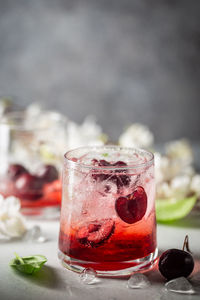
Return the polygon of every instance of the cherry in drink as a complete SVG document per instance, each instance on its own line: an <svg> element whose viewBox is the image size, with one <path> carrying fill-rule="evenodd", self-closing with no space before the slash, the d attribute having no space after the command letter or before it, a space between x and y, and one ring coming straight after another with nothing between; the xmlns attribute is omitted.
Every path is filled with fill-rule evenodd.
<svg viewBox="0 0 200 300"><path fill-rule="evenodd" d="M157 256L156 239L155 203L155 189L153 155L149 152L142 150L112 146L107 146L103 147L85 147L69 151L65 156L63 175L63 184L62 201L60 225L59 248L59 256L64 266L75 271L79 272L84 268L92 268L96 271L98 275L107 276L126 276L133 272L150 268L153 264Z"/></svg>

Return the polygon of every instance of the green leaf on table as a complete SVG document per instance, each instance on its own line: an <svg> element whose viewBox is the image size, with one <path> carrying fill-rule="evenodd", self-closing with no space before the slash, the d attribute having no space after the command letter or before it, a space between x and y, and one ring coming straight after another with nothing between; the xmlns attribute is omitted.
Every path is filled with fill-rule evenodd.
<svg viewBox="0 0 200 300"><path fill-rule="evenodd" d="M197 197L196 195L182 199L171 198L167 199L156 199L156 217L158 222L164 222L177 220L182 218L189 214L189 213L192 209L196 203Z"/></svg>
<svg viewBox="0 0 200 300"><path fill-rule="evenodd" d="M47 258L45 256L41 255L37 255L24 257L20 257L19 255L15 253L16 258L15 258L10 261L10 265L19 271L26 274L33 274L39 271L43 265L43 264L47 262Z"/></svg>

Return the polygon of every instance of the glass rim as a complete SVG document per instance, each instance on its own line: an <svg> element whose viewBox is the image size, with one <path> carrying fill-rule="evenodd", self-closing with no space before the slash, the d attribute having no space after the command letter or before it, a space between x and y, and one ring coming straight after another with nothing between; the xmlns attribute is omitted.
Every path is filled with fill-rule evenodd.
<svg viewBox="0 0 200 300"><path fill-rule="evenodd" d="M97 146L93 145L95 146L83 146L68 150L64 155L64 160L68 162L71 166L94 170L123 170L138 169L147 167L152 165L154 161L154 155L152 152L145 149L134 147L126 147L115 145L107 145ZM94 166L90 164L86 164L72 160L72 158L69 158L69 155L74 152L78 150L85 149L91 150L100 149L104 149L102 148L109 149L118 149L118 151L123 150L133 151L147 154L151 157L145 162L139 163L129 164L126 166Z"/></svg>
<svg viewBox="0 0 200 300"><path fill-rule="evenodd" d="M25 126L22 122L22 124L13 123L13 124L8 122L13 120L17 121L18 120L23 121L26 117L26 111L24 110L19 110L17 111L12 111L5 113L2 117L0 121L0 126L6 126L10 128L11 129L27 132L39 131L44 130L50 130L50 128L48 125L38 126L37 125L32 127L28 126ZM59 121L65 122L68 120L66 119L65 119L63 115L56 111L50 110L41 110L42 114L43 113L51 114L52 120L56 121L60 122ZM36 118L36 123L37 121L37 116ZM59 116L60 118L57 117Z"/></svg>

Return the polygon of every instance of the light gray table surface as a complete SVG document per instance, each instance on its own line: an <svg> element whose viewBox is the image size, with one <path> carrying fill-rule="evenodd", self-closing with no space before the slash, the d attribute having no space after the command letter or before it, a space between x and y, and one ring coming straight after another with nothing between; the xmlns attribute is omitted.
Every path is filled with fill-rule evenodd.
<svg viewBox="0 0 200 300"><path fill-rule="evenodd" d="M127 289L127 279L102 279L97 283L93 285L86 285L80 282L79 275L62 267L57 256L57 246L59 227L59 221L40 221L28 220L28 226L32 227L37 224L41 226L42 232L49 240L44 243L21 241L0 242L0 300L9 299L17 300L28 299L49 299L65 299L110 300L130 299L167 300L195 300L200 299L200 289L197 285L197 295L184 295L164 291L164 285L165 281L158 271L157 267L146 274L151 282L151 287L144 289ZM180 221L170 226L162 225L158 225L158 247L160 252L172 248L181 248L186 233L189 234L190 246L195 258L195 269L192 275L200 273L200 216L192 216ZM44 267L38 273L33 276L24 275L14 270L8 265L13 256L16 251L19 255L24 256L35 254L41 254L46 255L48 261ZM200 275L199 277L199 287L200 285Z"/></svg>

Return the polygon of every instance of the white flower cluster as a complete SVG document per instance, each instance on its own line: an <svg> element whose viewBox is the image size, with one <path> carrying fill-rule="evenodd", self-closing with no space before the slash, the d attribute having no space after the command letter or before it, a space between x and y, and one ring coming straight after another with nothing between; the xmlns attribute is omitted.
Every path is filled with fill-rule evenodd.
<svg viewBox="0 0 200 300"><path fill-rule="evenodd" d="M23 236L27 229L26 228L25 222L20 212L20 202L17 198L12 196L5 198L1 195L0 196L0 239L5 239L18 238Z"/></svg>
<svg viewBox="0 0 200 300"><path fill-rule="evenodd" d="M186 197L191 194L196 194L199 198L200 194L200 175L196 174L192 166L193 158L192 149L188 141L184 139L182 140L173 141L167 144L165 148L166 152L166 155L162 155L159 153L155 153L155 174L157 189L157 198L161 199L165 198L169 198L173 197L177 199Z"/></svg>
<svg viewBox="0 0 200 300"><path fill-rule="evenodd" d="M186 197L191 194L195 194L200 198L200 175L196 174L194 169L192 165L193 161L193 155L192 148L189 142L185 139L179 139L181 140L171 141L165 145L165 155L161 155L159 152L154 153L155 159L155 174L157 195L156 195L158 199L173 198L182 198ZM154 138L153 134L148 127L138 123L133 123L123 132L119 138L119 145L127 147L136 147L149 149L153 148Z"/></svg>
<svg viewBox="0 0 200 300"><path fill-rule="evenodd" d="M119 144L120 146L129 147L148 148L149 148L153 145L154 139L154 137L152 133L147 126L137 123L135 123L131 125L120 135L119 140Z"/></svg>
<svg viewBox="0 0 200 300"><path fill-rule="evenodd" d="M49 128L50 130L45 132L45 140L44 139L44 134L42 131L40 137L36 136L39 141L40 153L47 159L51 159L58 158L58 156L63 157L63 154L68 150L82 146L86 146L91 145L100 146L106 143L107 137L102 131L102 129L96 122L95 118L91 116L86 117L82 124L78 124L70 120L57 112L51 111L46 111L42 110L38 104L31 104L26 110L26 117L29 127L31 123L35 124L35 120L37 117L37 126L40 128ZM56 138L56 148L55 145L55 136Z"/></svg>
<svg viewBox="0 0 200 300"><path fill-rule="evenodd" d="M76 148L82 146L92 146L90 145L96 146L100 146L106 143L107 138L105 134L103 134L102 129L96 122L94 117L93 116L89 116L85 118L84 122L80 125L74 122L70 121L68 123L68 128L67 140L68 140L67 144L67 148L70 149Z"/></svg>
<svg viewBox="0 0 200 300"><path fill-rule="evenodd" d="M183 164L191 164L193 161L193 154L191 146L189 142L185 139L181 139L179 140L173 141L166 144L166 153L169 158L173 160L179 160L183 162L185 163Z"/></svg>
<svg viewBox="0 0 200 300"><path fill-rule="evenodd" d="M66 117L59 113L55 111L51 111L43 110L38 103L33 103L26 108L25 115L25 119L26 123L25 125L29 128L34 128L37 126L38 130L36 132L32 141L31 146L34 153L38 150L41 157L44 161L49 162L57 160L62 158L65 151L67 147L67 128L68 121ZM35 123L37 119L37 124Z"/></svg>

